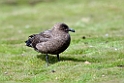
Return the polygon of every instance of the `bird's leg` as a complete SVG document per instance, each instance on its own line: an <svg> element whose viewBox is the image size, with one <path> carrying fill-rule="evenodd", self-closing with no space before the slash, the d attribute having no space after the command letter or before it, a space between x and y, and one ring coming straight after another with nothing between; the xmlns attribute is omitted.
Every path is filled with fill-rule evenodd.
<svg viewBox="0 0 124 83"><path fill-rule="evenodd" d="M60 61L59 54L57 54L57 58L59 62Z"/></svg>
<svg viewBox="0 0 124 83"><path fill-rule="evenodd" d="M47 53L46 55L46 62L48 67L49 65L49 59L48 61L49 57Z"/></svg>

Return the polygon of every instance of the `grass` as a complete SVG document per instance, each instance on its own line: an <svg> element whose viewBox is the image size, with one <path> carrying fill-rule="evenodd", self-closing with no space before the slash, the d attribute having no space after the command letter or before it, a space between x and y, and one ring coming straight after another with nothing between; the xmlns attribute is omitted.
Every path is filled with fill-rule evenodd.
<svg viewBox="0 0 124 83"><path fill-rule="evenodd" d="M71 0L56 0L52 1L42 2L32 6L28 4L12 5L0 4L0 39L1 37L0 44L0 82L3 83L124 83L124 31L124 20L123 22L124 14L124 10L123 0L114 1L112 0L75 0L77 1ZM50 55L50 66L46 68L45 56L44 54L40 54L36 52L32 49L25 46L24 42L30 34L37 33L44 30L51 28L56 22L64 22L77 31L74 33L70 33L72 38L71 45L66 51L62 53L60 57L61 61L57 62L56 56ZM85 36L85 39L81 38Z"/></svg>

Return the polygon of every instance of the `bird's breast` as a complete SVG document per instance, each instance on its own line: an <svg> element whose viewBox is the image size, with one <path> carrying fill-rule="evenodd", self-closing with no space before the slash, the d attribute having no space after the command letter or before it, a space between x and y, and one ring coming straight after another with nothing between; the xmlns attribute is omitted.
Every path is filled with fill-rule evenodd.
<svg viewBox="0 0 124 83"><path fill-rule="evenodd" d="M71 35L65 35L54 39L53 41L55 42L51 44L53 44L52 47L53 48L55 53L57 54L58 52L58 54L66 50L70 44L71 39L70 36Z"/></svg>

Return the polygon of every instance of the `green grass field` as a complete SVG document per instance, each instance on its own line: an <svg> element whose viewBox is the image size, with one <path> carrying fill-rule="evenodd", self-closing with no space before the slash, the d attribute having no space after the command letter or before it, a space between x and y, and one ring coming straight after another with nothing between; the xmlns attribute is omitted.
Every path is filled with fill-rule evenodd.
<svg viewBox="0 0 124 83"><path fill-rule="evenodd" d="M24 4L14 5L0 4L0 83L124 83L124 1L122 0L64 0L56 0L52 1L48 0L34 5ZM50 55L50 66L46 67L45 56L46 55L35 52L33 49L26 47L24 42L28 37L30 35L34 33L38 33L45 30L50 29L56 22L63 22L67 24L77 32L73 33L70 33L72 38L71 44L67 50L60 55L61 62L57 62L57 59L55 55Z"/></svg>

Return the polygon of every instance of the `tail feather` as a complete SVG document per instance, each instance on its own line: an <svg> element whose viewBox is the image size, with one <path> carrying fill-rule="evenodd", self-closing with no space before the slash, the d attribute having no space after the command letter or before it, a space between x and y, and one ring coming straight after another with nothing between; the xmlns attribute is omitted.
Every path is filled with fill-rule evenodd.
<svg viewBox="0 0 124 83"><path fill-rule="evenodd" d="M30 40L29 38L26 42L25 40L26 46L31 47L32 47L31 44L32 42Z"/></svg>
<svg viewBox="0 0 124 83"><path fill-rule="evenodd" d="M33 34L34 35L30 35L28 39L28 40L25 41L26 45L26 46L31 47L32 47L32 40L35 35Z"/></svg>

